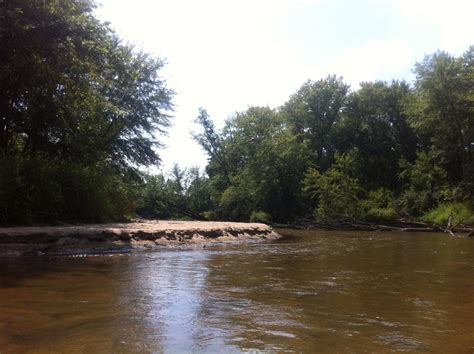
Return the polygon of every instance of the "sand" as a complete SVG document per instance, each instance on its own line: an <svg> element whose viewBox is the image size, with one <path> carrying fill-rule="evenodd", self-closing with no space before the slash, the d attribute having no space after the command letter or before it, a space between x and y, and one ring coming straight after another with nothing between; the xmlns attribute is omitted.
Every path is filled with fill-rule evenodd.
<svg viewBox="0 0 474 354"><path fill-rule="evenodd" d="M280 237L268 225L257 223L245 223L204 221L173 221L161 220L141 221L126 223L100 224L91 224L59 226L16 227L0 228L0 256L52 255L126 252L137 249L151 249L165 246L202 245L224 243L259 242Z"/></svg>

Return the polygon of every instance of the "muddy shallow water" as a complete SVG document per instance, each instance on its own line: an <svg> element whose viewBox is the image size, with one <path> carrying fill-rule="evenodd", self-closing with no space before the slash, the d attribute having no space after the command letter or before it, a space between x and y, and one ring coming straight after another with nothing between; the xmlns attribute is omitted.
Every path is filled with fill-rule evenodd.
<svg viewBox="0 0 474 354"><path fill-rule="evenodd" d="M285 236L277 241L255 244L226 245L210 247L169 248L157 251L82 257L41 257L0 259L0 353L21 352L175 352L227 352L247 350L314 352L383 352L398 351L411 352L474 353L474 239L452 238L443 234L339 232L277 230Z"/></svg>

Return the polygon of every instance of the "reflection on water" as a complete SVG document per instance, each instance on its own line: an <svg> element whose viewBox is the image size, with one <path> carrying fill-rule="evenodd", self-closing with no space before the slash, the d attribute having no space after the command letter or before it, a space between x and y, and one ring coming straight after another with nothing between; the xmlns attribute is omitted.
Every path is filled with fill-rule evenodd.
<svg viewBox="0 0 474 354"><path fill-rule="evenodd" d="M104 256L13 259L0 261L0 353L38 351L88 352L227 352L247 350L291 351L382 352L393 351L474 352L474 240L453 238L440 234L334 232L308 232L284 230L282 240L270 243L183 249L168 249L154 252Z"/></svg>

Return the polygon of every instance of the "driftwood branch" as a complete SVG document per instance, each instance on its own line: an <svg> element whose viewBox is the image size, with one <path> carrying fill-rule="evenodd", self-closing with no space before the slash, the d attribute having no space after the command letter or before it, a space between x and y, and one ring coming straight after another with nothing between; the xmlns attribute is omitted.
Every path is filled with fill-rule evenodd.
<svg viewBox="0 0 474 354"><path fill-rule="evenodd" d="M452 230L452 219L453 215L452 212L451 212L448 218L447 224L445 229L443 231L447 233L451 235L449 236L456 237Z"/></svg>
<svg viewBox="0 0 474 354"><path fill-rule="evenodd" d="M455 225L453 225L453 221L454 217L452 212L451 212L448 218L447 224L445 230L444 228L444 232L448 233L450 236L455 237L461 237L461 236L454 233L455 230L459 230L459 225L461 224L462 220L460 221ZM472 230L468 230L470 231L468 235L466 236L471 237L471 235L474 231Z"/></svg>
<svg viewBox="0 0 474 354"><path fill-rule="evenodd" d="M293 223L284 224L274 223L272 226L276 228L288 228L306 230L314 229L335 230L374 231L393 231L416 232L446 232L452 236L461 237L455 233L465 233L469 236L474 236L474 231L472 228L464 227L460 227L460 222L453 226L452 217L448 221L448 225L444 228L431 223L419 222L411 222L403 221L389 222L381 224L358 221L348 222L350 221L342 221L320 222L309 220L299 220Z"/></svg>

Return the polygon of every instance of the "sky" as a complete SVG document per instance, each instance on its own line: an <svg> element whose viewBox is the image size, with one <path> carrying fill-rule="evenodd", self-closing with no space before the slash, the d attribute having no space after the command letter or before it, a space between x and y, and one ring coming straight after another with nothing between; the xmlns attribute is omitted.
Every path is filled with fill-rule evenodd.
<svg viewBox="0 0 474 354"><path fill-rule="evenodd" d="M191 132L200 130L194 122L200 106L206 109L218 128L222 127L226 119L234 113L246 110L249 106L267 106L275 108L283 104L308 80L318 80L332 74L340 76L355 90L362 81L402 79L411 82L415 79L412 70L416 61L421 61L425 55L444 50L454 55L461 55L474 41L474 0L427 1L417 0L384 1L316 0L97 0L99 7L96 11L97 18L108 22L121 38L146 52L165 60L166 64L161 73L168 86L176 92L174 99L173 125L167 137L160 137L167 147L159 151L162 161L162 165L149 171L169 170L174 162L183 167L198 166L203 169L207 160L205 153L191 137Z"/></svg>

